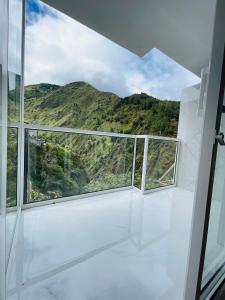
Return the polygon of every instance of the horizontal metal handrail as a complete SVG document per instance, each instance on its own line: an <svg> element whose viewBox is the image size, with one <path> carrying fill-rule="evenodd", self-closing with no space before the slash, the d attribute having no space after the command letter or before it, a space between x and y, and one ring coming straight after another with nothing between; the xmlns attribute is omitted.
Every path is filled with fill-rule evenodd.
<svg viewBox="0 0 225 300"><path fill-rule="evenodd" d="M178 142L179 140L176 138L166 137L162 136L146 135L138 135L132 134L118 133L110 132L98 131L81 129L65 127L60 127L41 125L37 125L24 123L23 126L24 129L36 130L45 131L62 132L66 133L83 134L89 135L106 136L113 137L130 138L135 139L140 138L145 139L145 138L157 140L161 140ZM13 123L12 122L8 123L8 128L21 128L21 124L17 123Z"/></svg>
<svg viewBox="0 0 225 300"><path fill-rule="evenodd" d="M24 124L23 127L24 129L35 130L45 131L60 132L67 133L82 134L89 135L106 136L113 137L130 138L135 139L136 137L135 135L129 134L117 133L109 132L105 132L89 130L72 128L62 127L55 127L42 125ZM18 124L10 123L8 127L13 128L18 128L19 126Z"/></svg>
<svg viewBox="0 0 225 300"><path fill-rule="evenodd" d="M180 141L176 138L166 137L162 136L148 135L136 135L136 138L144 138L142 139L146 138L150 139L159 140L172 141L176 142Z"/></svg>

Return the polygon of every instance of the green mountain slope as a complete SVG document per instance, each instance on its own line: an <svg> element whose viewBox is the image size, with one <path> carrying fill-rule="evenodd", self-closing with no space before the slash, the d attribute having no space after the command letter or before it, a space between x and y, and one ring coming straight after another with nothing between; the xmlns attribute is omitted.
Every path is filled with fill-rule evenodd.
<svg viewBox="0 0 225 300"><path fill-rule="evenodd" d="M124 98L119 98L116 94L99 91L89 84L82 82L76 82L61 87L47 84L34 85L25 87L25 119L27 123L78 128L93 130L141 134L148 134L172 136L176 136L179 112L179 102L173 101L162 101L145 94L137 94Z"/></svg>

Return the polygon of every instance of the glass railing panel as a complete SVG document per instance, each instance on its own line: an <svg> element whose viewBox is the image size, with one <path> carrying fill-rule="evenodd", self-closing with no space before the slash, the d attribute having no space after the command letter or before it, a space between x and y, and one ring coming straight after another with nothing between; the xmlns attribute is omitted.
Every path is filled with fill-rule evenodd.
<svg viewBox="0 0 225 300"><path fill-rule="evenodd" d="M119 137L102 136L87 134L81 134L27 129L25 136L25 203L61 198L122 187L131 186L133 157L134 139Z"/></svg>
<svg viewBox="0 0 225 300"><path fill-rule="evenodd" d="M159 188L175 184L176 156L177 150L177 141L167 140L153 139L149 139L148 148L147 167L146 172L145 189L148 190L152 189Z"/></svg>
<svg viewBox="0 0 225 300"><path fill-rule="evenodd" d="M136 150L135 167L134 182L134 186L140 189L141 189L142 175L143 160L144 152L144 145L145 139L141 138L137 138L136 143Z"/></svg>
<svg viewBox="0 0 225 300"><path fill-rule="evenodd" d="M18 129L16 128L8 128L8 134L7 155L7 207L15 207L17 204L17 176L18 156Z"/></svg>

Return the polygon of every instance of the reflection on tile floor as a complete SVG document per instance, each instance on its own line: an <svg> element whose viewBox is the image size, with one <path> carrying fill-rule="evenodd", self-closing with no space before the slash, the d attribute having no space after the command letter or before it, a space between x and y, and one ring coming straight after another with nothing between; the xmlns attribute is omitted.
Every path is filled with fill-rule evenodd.
<svg viewBox="0 0 225 300"><path fill-rule="evenodd" d="M190 231L190 224L193 200L193 193L177 188L173 188L149 194L143 196L139 191L129 190L111 193L58 204L24 210L21 216L15 246L12 251L7 278L8 294L8 300L50 300L54 299L67 300L128 300L132 299L145 300L181 300L182 297Z"/></svg>

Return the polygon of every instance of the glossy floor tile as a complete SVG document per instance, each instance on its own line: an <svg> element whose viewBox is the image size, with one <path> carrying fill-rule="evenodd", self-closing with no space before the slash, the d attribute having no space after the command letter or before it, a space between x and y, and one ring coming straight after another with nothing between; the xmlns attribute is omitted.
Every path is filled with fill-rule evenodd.
<svg viewBox="0 0 225 300"><path fill-rule="evenodd" d="M21 215L18 227L18 233L12 252L7 276L8 300L50 300L54 299L67 300L128 300L132 299L145 300L181 300L183 291L188 247L193 199L193 193L177 188L173 188L149 194L143 196L139 191L131 190L121 191L57 204L24 210Z"/></svg>

